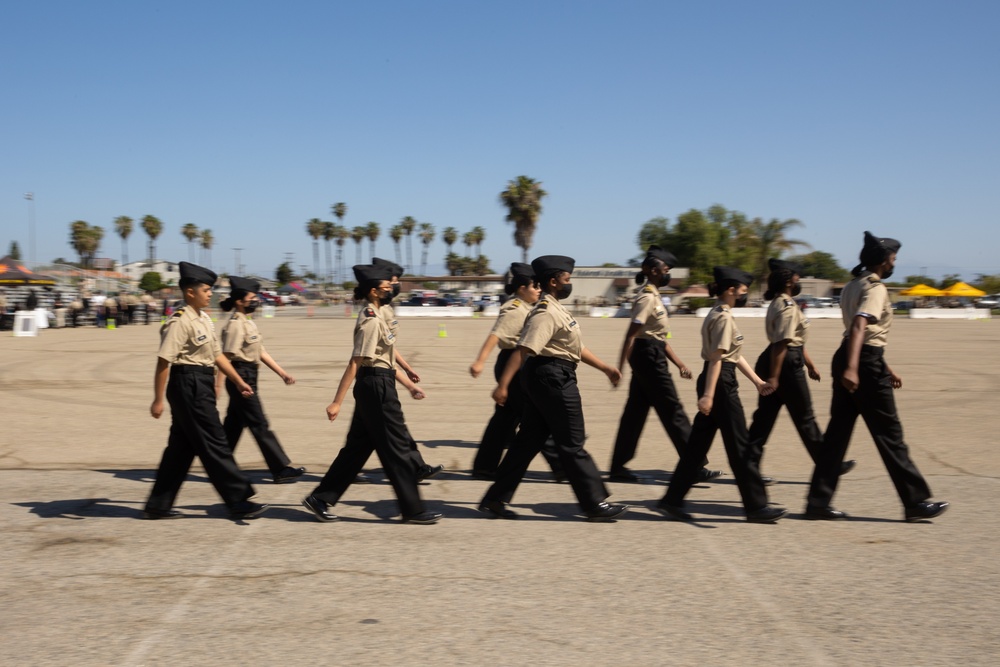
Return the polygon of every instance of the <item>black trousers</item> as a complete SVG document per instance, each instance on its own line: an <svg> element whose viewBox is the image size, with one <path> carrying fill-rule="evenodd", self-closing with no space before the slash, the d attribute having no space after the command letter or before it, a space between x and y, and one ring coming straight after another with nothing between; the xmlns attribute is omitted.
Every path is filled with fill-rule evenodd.
<svg viewBox="0 0 1000 667"><path fill-rule="evenodd" d="M895 405L891 377L884 361L882 347L862 346L858 368L859 382L857 390L851 394L840 382L846 367L846 341L834 355L832 363L832 377L833 387L830 421L824 437L824 449L813 475L807 502L810 507L824 508L829 506L840 479L840 471L858 415L864 419L903 505L910 507L925 501L932 495L926 482L910 458L908 448L904 441L902 428Z"/></svg>
<svg viewBox="0 0 1000 667"><path fill-rule="evenodd" d="M696 481L699 470L717 432L721 431L723 442L745 509L749 513L767 506L767 495L758 467L750 449L744 412L739 396L735 363L723 362L714 395L712 412L706 416L699 411L694 420L687 450L682 455L663 500L668 504L683 508L685 496ZM697 381L698 396L703 395L708 365L707 361Z"/></svg>
<svg viewBox="0 0 1000 667"><path fill-rule="evenodd" d="M273 432L269 429L269 423L263 411L258 392L258 366L247 362L234 361L233 366L241 378L253 388L254 394L249 397L244 397L236 385L227 378L225 384L230 399L225 420L223 424L225 436L230 447L234 452L244 428L249 428L259 447L271 474L275 475L289 465L290 461Z"/></svg>
<svg viewBox="0 0 1000 667"><path fill-rule="evenodd" d="M503 406L495 405L494 412L484 432L479 449L473 463L473 471L495 473L499 466L504 450L509 448L514 441L521 421L525 403L525 395L520 383L520 370L511 381L506 402ZM554 472L561 473L562 467L552 439L546 439L541 451ZM494 366L494 376L498 383L514 349L505 349L500 351Z"/></svg>
<svg viewBox="0 0 1000 667"><path fill-rule="evenodd" d="M200 459L211 482L228 507L254 496L254 490L235 462L225 436L216 406L213 369L209 367L184 365L172 365L165 395L170 405L172 419L167 446L163 453L153 488L146 505L149 510L170 510L195 456Z"/></svg>
<svg viewBox="0 0 1000 667"><path fill-rule="evenodd" d="M683 455L691 433L691 425L679 398L669 370L665 343L648 339L635 338L628 360L632 371L628 398L620 422L612 456L610 470L614 472L623 469L634 456L650 407L654 409L679 455Z"/></svg>
<svg viewBox="0 0 1000 667"><path fill-rule="evenodd" d="M768 396L760 396L749 431L750 446L756 463L759 467L765 445L770 435L781 408L785 405L802 441L814 463L818 462L823 446L823 435L815 418L804 365L803 347L788 347L779 375L779 385L777 391ZM769 378L771 371L771 345L758 358L755 371L760 378Z"/></svg>
<svg viewBox="0 0 1000 667"><path fill-rule="evenodd" d="M353 389L355 408L345 444L312 495L331 505L335 504L354 480L373 451L377 454L396 494L403 517L408 518L424 511L424 506L419 495L416 472L412 459L409 434L405 424L396 388L395 372L388 369L364 367L359 370Z"/></svg>
<svg viewBox="0 0 1000 667"><path fill-rule="evenodd" d="M550 435L552 435L560 462L583 511L593 510L610 495L593 460L584 448L585 426L580 395L576 377L575 364L550 357L535 356L528 359L521 371L521 383L526 399L520 429L514 442L500 464L494 484L487 491L484 500L510 501L532 461Z"/></svg>

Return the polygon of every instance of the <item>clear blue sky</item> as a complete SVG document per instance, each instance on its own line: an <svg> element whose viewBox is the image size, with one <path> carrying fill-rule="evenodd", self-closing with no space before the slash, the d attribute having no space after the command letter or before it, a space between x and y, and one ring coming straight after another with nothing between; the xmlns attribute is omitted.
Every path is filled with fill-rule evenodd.
<svg viewBox="0 0 1000 667"><path fill-rule="evenodd" d="M569 254L582 266L625 261L639 252L635 235L644 221L718 203L753 217L798 218L806 225L792 234L853 267L866 229L903 240L897 274L1000 273L1000 3L993 1L692 2L518 1L81 2L0 2L0 253L15 239L28 256L29 190L36 195L37 260L75 256L67 243L69 222L80 218L107 230L101 256L121 257L112 219L154 214L166 223L156 254L171 260L189 256L179 228L189 222L214 232L213 268L231 272L237 246L247 271L270 275L288 252L311 268L312 246L304 225L310 217L332 220L331 203L347 202L346 225L382 224L377 254L394 257L387 230L405 215L463 232L479 224L487 231L483 250L497 270L520 257L497 197L509 179L525 173L549 191L531 254ZM130 259L144 258L146 236L139 229L129 240ZM439 239L431 247L430 268L440 270L446 248Z"/></svg>

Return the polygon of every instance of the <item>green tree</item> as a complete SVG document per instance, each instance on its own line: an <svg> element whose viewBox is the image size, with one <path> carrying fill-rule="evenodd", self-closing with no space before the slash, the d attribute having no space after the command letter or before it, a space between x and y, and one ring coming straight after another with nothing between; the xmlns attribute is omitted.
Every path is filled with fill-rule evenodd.
<svg viewBox="0 0 1000 667"><path fill-rule="evenodd" d="M336 225L332 222L325 221L323 224L323 238L325 242L326 260L326 282L331 285L333 281L331 263L331 248L332 242L336 237Z"/></svg>
<svg viewBox="0 0 1000 667"><path fill-rule="evenodd" d="M506 220L515 226L514 236L515 246L522 248L522 261L528 263L528 252L532 244L533 237L542 209L542 200L548 193L541 188L541 183L523 175L509 181L507 187L499 196L502 205L508 209Z"/></svg>
<svg viewBox="0 0 1000 667"><path fill-rule="evenodd" d="M404 235L402 225L398 224L390 228L389 235L394 244L396 262L398 265L402 265L401 252L401 241Z"/></svg>
<svg viewBox="0 0 1000 667"><path fill-rule="evenodd" d="M70 224L70 239L69 243L78 254L82 268L91 268L95 256L99 248L104 232L103 227L90 225L86 221L78 220Z"/></svg>
<svg viewBox="0 0 1000 667"><path fill-rule="evenodd" d="M200 242L200 233L198 227L192 223L186 223L181 229L181 233L188 243L189 253L189 261L194 263L194 247L193 243L197 238Z"/></svg>
<svg viewBox="0 0 1000 667"><path fill-rule="evenodd" d="M448 226L442 232L442 239L447 246L446 261L447 263L447 257L452 254L452 247L458 238L458 232L454 227Z"/></svg>
<svg viewBox="0 0 1000 667"><path fill-rule="evenodd" d="M156 238L163 232L163 223L156 217L151 215L147 215L142 218L141 225L144 231L149 238L148 249L148 263L152 266L155 254L155 244Z"/></svg>
<svg viewBox="0 0 1000 667"><path fill-rule="evenodd" d="M8 254L12 260L20 260L22 259L19 245L17 241L12 241L10 244Z"/></svg>
<svg viewBox="0 0 1000 667"><path fill-rule="evenodd" d="M832 254L821 251L813 251L809 253L788 257L788 260L799 264L803 267L804 277L811 277L830 280L837 282L848 282L851 278L850 272L839 265Z"/></svg>
<svg viewBox="0 0 1000 667"><path fill-rule="evenodd" d="M477 257L481 255L481 246L485 239L486 233L483 227L479 226L475 226L472 230L474 244L476 248Z"/></svg>
<svg viewBox="0 0 1000 667"><path fill-rule="evenodd" d="M121 238L122 244L122 266L128 265L128 259L127 240L133 230L133 219L127 216L120 216L115 218L113 222L116 233Z"/></svg>
<svg viewBox="0 0 1000 667"><path fill-rule="evenodd" d="M313 258L314 262L313 269L313 274L318 274L319 254L319 239L323 237L324 231L324 224L319 218L311 218L306 224L306 230L308 234L313 240Z"/></svg>
<svg viewBox="0 0 1000 667"><path fill-rule="evenodd" d="M903 278L906 285L911 287L916 285L921 284L936 288L938 287L936 280L930 276L920 275L910 275Z"/></svg>
<svg viewBox="0 0 1000 667"><path fill-rule="evenodd" d="M375 257L375 244L380 235L381 231L380 225L377 222L371 221L365 226L365 234L369 241L370 247L370 261Z"/></svg>
<svg viewBox="0 0 1000 667"><path fill-rule="evenodd" d="M209 229L203 229L200 234L200 239L201 247L204 252L202 261L206 267L211 267L211 251L214 244L214 237L213 232Z"/></svg>
<svg viewBox="0 0 1000 667"><path fill-rule="evenodd" d="M351 238L351 232L345 226L338 224L335 229L335 242L337 246L337 262L338 282L342 285L346 286L344 274L343 257L343 249L347 239Z"/></svg>
<svg viewBox="0 0 1000 667"><path fill-rule="evenodd" d="M988 294L995 294L1000 293L1000 274L989 275L983 274L978 274L975 281L974 286L984 291Z"/></svg>
<svg viewBox="0 0 1000 667"><path fill-rule="evenodd" d="M362 241L367 237L367 228L363 226L355 226L351 232L351 237L356 245L356 264L362 264L362 246L361 248Z"/></svg>
<svg viewBox="0 0 1000 667"><path fill-rule="evenodd" d="M288 262L284 262L278 266L275 272L275 280L279 285L285 285L293 281L294 277L294 274L290 265Z"/></svg>
<svg viewBox="0 0 1000 667"><path fill-rule="evenodd" d="M406 237L407 251L407 261L406 270L412 274L412 252L411 237L417 225L416 219L411 216L406 216L401 220L400 224Z"/></svg>
<svg viewBox="0 0 1000 667"><path fill-rule="evenodd" d="M426 265L429 246L433 241L435 237L435 228L431 223L420 223L420 229L419 236L423 247L421 257L421 275L426 276Z"/></svg>
<svg viewBox="0 0 1000 667"><path fill-rule="evenodd" d="M161 274L158 272L151 271L143 273L139 283L139 289L148 293L167 287L167 285L163 283Z"/></svg>
<svg viewBox="0 0 1000 667"><path fill-rule="evenodd" d="M962 280L961 276L958 274L946 274L941 280L940 285L942 289L949 287Z"/></svg>

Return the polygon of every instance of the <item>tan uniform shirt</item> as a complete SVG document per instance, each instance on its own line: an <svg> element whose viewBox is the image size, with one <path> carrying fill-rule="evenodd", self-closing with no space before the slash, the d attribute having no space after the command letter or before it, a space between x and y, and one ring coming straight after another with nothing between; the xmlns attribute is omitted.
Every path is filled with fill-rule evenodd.
<svg viewBox="0 0 1000 667"><path fill-rule="evenodd" d="M501 308L491 333L498 337L498 346L502 349L515 349L526 320L531 310L531 306L519 298L514 298L507 301Z"/></svg>
<svg viewBox="0 0 1000 667"><path fill-rule="evenodd" d="M842 316L845 327L844 337L848 337L855 318L859 315L864 315L867 321L863 344L876 347L886 347L893 316L893 312L887 289L876 274L866 272L850 281L842 290L841 299Z"/></svg>
<svg viewBox="0 0 1000 667"><path fill-rule="evenodd" d="M222 332L221 338L222 350L230 360L242 361L259 364L263 352L262 337L255 322L247 317L244 313L234 312Z"/></svg>
<svg viewBox="0 0 1000 667"><path fill-rule="evenodd" d="M730 307L725 304L719 304L714 307L704 321L702 327L702 358L707 361L710 354L716 350L723 350L722 361L735 363L740 360L743 337L736 325Z"/></svg>
<svg viewBox="0 0 1000 667"><path fill-rule="evenodd" d="M771 301L766 317L765 328L769 342L776 343L788 341L788 347L799 347L805 344L809 322L805 314L791 296L782 294Z"/></svg>
<svg viewBox="0 0 1000 667"><path fill-rule="evenodd" d="M359 314L354 331L354 344L352 356L363 358L361 366L394 369L395 361L394 348L395 336L383 316L371 305L367 305Z"/></svg>
<svg viewBox="0 0 1000 667"><path fill-rule="evenodd" d="M636 337L661 341L665 341L669 332L669 323L667 311L657 289L653 286L646 284L634 299L632 310L632 322L641 325Z"/></svg>
<svg viewBox="0 0 1000 667"><path fill-rule="evenodd" d="M558 300L544 293L527 318L517 345L527 348L535 356L545 356L563 359L578 363L581 359L583 346L579 325L569 312Z"/></svg>
<svg viewBox="0 0 1000 667"><path fill-rule="evenodd" d="M214 366L216 358L222 353L211 318L205 311L198 315L195 309L189 306L185 306L174 313L161 328L161 341L158 356L172 364L185 365L194 365L210 367Z"/></svg>
<svg viewBox="0 0 1000 667"><path fill-rule="evenodd" d="M388 326L391 333L395 336L398 331L398 321L395 316L393 308L389 305L384 305L379 308L379 313L383 318Z"/></svg>

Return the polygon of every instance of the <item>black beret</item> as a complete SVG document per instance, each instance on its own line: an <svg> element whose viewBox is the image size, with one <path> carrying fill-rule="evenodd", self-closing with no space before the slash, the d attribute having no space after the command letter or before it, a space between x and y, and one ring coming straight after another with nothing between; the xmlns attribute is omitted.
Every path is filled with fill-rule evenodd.
<svg viewBox="0 0 1000 667"><path fill-rule="evenodd" d="M525 278L530 280L534 280L534 271L531 265L529 264L518 262L513 262L510 266L509 272L510 280L517 278Z"/></svg>
<svg viewBox="0 0 1000 667"><path fill-rule="evenodd" d="M378 267L387 267L391 272L391 276L402 277L404 271L403 267L391 261L376 257L372 257L372 265Z"/></svg>
<svg viewBox="0 0 1000 667"><path fill-rule="evenodd" d="M873 235L866 230L864 238L864 247L862 252L867 251L871 251L877 249L882 249L894 253L898 252L901 247L901 243L897 240L885 237L881 238Z"/></svg>
<svg viewBox="0 0 1000 667"><path fill-rule="evenodd" d="M678 259L670 252L656 245L651 245L647 251L646 257L658 259L671 268L677 266Z"/></svg>
<svg viewBox="0 0 1000 667"><path fill-rule="evenodd" d="M775 258L768 259L768 266L771 272L785 270L803 277L804 270L801 264Z"/></svg>
<svg viewBox="0 0 1000 667"><path fill-rule="evenodd" d="M535 276L542 278L553 273L564 272L572 273L575 266L575 259L565 256L551 255L547 255L536 258L530 263Z"/></svg>
<svg viewBox="0 0 1000 667"><path fill-rule="evenodd" d="M364 265L356 265L352 267L355 276L360 284L371 281L390 281L392 276L391 270L388 266Z"/></svg>
<svg viewBox="0 0 1000 667"><path fill-rule="evenodd" d="M182 281L203 283L211 287L214 285L217 279L217 274L208 269L182 260L179 264L180 277Z"/></svg>
<svg viewBox="0 0 1000 667"><path fill-rule="evenodd" d="M232 291L241 290L247 292L258 293L260 290L260 285L259 281L237 276L230 276L229 280Z"/></svg>
<svg viewBox="0 0 1000 667"><path fill-rule="evenodd" d="M753 277L748 273L740 269L733 267L716 266L713 270L713 274L715 282L720 284L726 281L732 281L740 283L749 287L753 281Z"/></svg>

